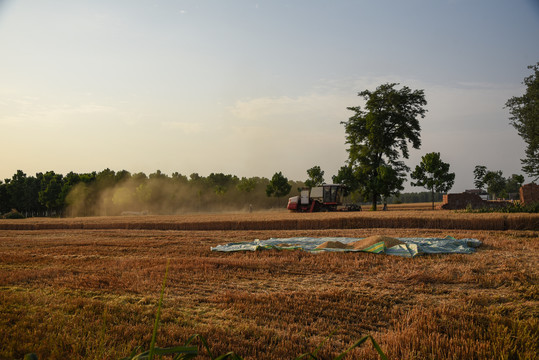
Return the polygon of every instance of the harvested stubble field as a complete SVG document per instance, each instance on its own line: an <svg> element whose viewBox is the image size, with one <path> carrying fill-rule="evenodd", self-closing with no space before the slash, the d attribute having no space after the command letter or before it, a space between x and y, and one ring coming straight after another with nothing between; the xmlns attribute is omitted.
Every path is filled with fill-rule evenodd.
<svg viewBox="0 0 539 360"><path fill-rule="evenodd" d="M365 334L372 334L391 359L535 359L539 352L538 219L537 215L463 214L415 211L411 213L301 214L275 213L69 219L32 219L20 221L0 221L0 359L22 358L25 353L34 352L41 359L115 359L127 355L137 345L148 349L167 258L170 264L157 345L162 347L182 344L192 333L204 334L216 354L233 351L249 359L289 359L314 349L330 334L335 333L320 351L321 358L332 358ZM326 253L312 254L299 251L264 251L253 253L214 253L209 247L224 243L276 237L309 236L367 237L371 235L476 238L484 243L474 255L436 255L409 259L362 253ZM350 359L377 359L378 355L369 345L351 352Z"/></svg>

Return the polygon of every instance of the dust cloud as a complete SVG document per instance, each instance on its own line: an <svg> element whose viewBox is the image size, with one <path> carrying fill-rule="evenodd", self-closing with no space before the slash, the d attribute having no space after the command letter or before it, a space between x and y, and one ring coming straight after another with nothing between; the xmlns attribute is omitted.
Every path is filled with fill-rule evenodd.
<svg viewBox="0 0 539 360"><path fill-rule="evenodd" d="M67 209L66 215L74 217L81 216L141 215L150 214L179 214L201 212L255 211L286 207L287 196L279 199L266 197L265 189L270 180L263 178L250 178L251 186L247 189L239 185L245 178L230 177L228 182L223 184L216 184L206 178L197 178L189 180L185 178L172 178L164 176L160 177L138 179L134 177L115 183L100 181L76 184L66 197Z"/></svg>

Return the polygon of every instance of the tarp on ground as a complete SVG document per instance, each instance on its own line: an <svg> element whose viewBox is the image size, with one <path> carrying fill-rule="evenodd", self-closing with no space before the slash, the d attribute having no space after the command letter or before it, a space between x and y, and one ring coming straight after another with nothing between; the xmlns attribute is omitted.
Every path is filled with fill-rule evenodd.
<svg viewBox="0 0 539 360"><path fill-rule="evenodd" d="M246 251L252 251L272 249L283 250L302 250L310 252L362 252L381 253L404 257L412 257L423 254L448 254L452 253L467 254L473 253L482 244L479 240L470 238L458 239L449 236L445 238L396 238L403 243L386 249L384 242L380 242L363 249L331 248L317 249L317 247L327 242L337 242L345 244L349 244L362 240L362 238L332 237L303 237L281 238L272 238L265 240L256 239L251 242L242 242L232 243L211 247L211 251L227 252Z"/></svg>

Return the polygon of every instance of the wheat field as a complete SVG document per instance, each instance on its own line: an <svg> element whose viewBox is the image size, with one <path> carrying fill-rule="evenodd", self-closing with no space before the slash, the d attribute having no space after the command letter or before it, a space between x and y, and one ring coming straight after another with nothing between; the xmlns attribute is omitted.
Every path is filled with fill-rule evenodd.
<svg viewBox="0 0 539 360"><path fill-rule="evenodd" d="M340 353L363 335L372 334L390 359L534 359L539 351L538 217L534 215L496 214L466 214L413 210L370 213L291 214L283 212L99 218L2 220L0 226L0 359L17 359L32 351L41 359L116 359L128 355L135 346L148 347L167 258L170 262L157 343L161 347L183 344L190 335L203 333L216 355L233 351L247 359L289 359L314 349L333 333L320 351L320 358L327 359ZM218 244L274 237L317 236L366 237L370 235L475 238L483 242L477 253L427 256L410 259L363 253L333 253L313 254L300 251L267 251L243 253L214 253L209 248ZM349 359L379 359L373 347L365 346L352 351Z"/></svg>
<svg viewBox="0 0 539 360"><path fill-rule="evenodd" d="M277 211L246 213L230 213L132 216L57 218L35 218L0 221L0 230L94 229L176 230L292 230L317 229L397 228L454 229L483 230L539 230L539 215L526 213L468 213L436 210L431 211L409 210L406 206L405 210L385 211L310 213L291 213L284 211Z"/></svg>

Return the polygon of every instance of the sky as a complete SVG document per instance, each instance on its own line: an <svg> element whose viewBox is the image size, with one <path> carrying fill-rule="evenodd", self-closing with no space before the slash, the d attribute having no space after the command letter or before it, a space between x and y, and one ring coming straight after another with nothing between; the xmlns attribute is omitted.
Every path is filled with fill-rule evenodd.
<svg viewBox="0 0 539 360"><path fill-rule="evenodd" d="M148 173L156 172L207 175L220 172L241 177L270 177L280 171L291 180L306 180L306 170L316 165L321 166L328 184L347 159L343 122L354 114L346 108L365 104L359 92L390 82L425 91L427 115L421 122L421 149L411 149L407 165L413 169L427 152L438 152L457 177L451 193L473 188L473 168L483 164L490 170L502 170L505 176L522 173L520 159L524 157L525 143L510 123L506 100L524 93L523 79L532 73L526 66L539 62L539 0L279 0L257 1L235 0L114 0L0 0L0 179L10 178L19 169L30 175L51 170L59 173L100 171L106 168ZM411 185L408 179L405 191L425 191Z"/></svg>

